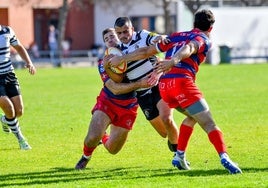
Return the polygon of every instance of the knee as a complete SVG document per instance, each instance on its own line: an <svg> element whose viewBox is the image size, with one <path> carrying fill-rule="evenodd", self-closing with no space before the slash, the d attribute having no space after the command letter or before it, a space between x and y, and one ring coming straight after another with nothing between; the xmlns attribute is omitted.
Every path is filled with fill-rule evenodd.
<svg viewBox="0 0 268 188"><path fill-rule="evenodd" d="M113 155L117 154L120 150L116 148L107 148L108 152Z"/></svg>
<svg viewBox="0 0 268 188"><path fill-rule="evenodd" d="M214 122L210 122L212 123L209 123L202 125L202 127L207 134L208 134L212 131L218 129L219 131L219 129Z"/></svg>
<svg viewBox="0 0 268 188"><path fill-rule="evenodd" d="M187 125L193 127L196 123L196 121L192 118L188 117L184 119L182 123L182 124Z"/></svg>
<svg viewBox="0 0 268 188"><path fill-rule="evenodd" d="M117 143L116 145L116 143L112 141L108 142L108 140L104 145L105 148L110 154L114 155L116 154L122 149L123 145L122 143Z"/></svg>
<svg viewBox="0 0 268 188"><path fill-rule="evenodd" d="M100 137L96 136L89 135L87 136L86 137L84 141L85 145L89 146L90 147L97 146L99 143L101 139Z"/></svg>
<svg viewBox="0 0 268 188"><path fill-rule="evenodd" d="M161 114L161 118L163 122L165 125L169 125L173 123L174 121L172 116L171 115Z"/></svg>

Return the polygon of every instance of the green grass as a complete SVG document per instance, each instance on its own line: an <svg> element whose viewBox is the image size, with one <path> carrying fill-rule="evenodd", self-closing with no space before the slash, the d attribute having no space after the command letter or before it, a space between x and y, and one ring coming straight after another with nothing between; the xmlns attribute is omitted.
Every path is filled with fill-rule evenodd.
<svg viewBox="0 0 268 188"><path fill-rule="evenodd" d="M75 171L74 166L81 156L83 140L88 128L88 123L91 117L91 110L102 84L98 74L96 68L72 68L50 69L39 69L35 76L29 75L26 70L16 70L21 84L25 108L25 114L20 120L22 130L33 148L31 151L19 151L16 139L12 134L8 135L0 132L0 187L32 187L36 188L51 187L143 187L239 187L268 187L268 95L268 64L256 64L252 65L225 65L213 66L205 65L201 66L197 81L209 104L214 118L224 134L230 157L239 164L243 171L243 175L231 175L221 166L217 155L204 132L197 125L190 141L187 153L187 158L191 163L192 171L180 171L171 166L172 153L167 149L166 139L161 138L151 127L140 111L134 129L130 133L127 143L117 155L111 155L101 145L95 152L86 170L82 171ZM183 118L182 115L176 112L174 116L178 125Z"/></svg>

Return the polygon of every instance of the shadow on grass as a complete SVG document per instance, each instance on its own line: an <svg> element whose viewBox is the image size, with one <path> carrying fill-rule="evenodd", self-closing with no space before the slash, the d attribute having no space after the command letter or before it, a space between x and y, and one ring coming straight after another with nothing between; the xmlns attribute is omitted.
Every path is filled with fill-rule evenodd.
<svg viewBox="0 0 268 188"><path fill-rule="evenodd" d="M172 169L146 169L142 167L135 167L129 168L117 168L105 170L96 170L88 168L82 171L79 171L72 168L54 168L48 171L44 171L27 173L15 173L3 175L0 175L0 187L17 186L22 186L44 184L42 185L57 183L64 183L76 181L91 180L106 180L139 179L145 179L159 177L185 176L193 177L198 176L198 177L203 176L227 175L226 169L221 170L217 169L213 170L200 170L180 171L174 168ZM247 173L263 172L268 171L268 168L249 168L247 169L242 169L243 173Z"/></svg>

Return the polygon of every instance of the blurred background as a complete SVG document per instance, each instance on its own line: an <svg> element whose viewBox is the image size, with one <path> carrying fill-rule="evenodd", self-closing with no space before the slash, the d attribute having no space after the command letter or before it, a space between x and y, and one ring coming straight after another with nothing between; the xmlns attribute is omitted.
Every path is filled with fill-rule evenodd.
<svg viewBox="0 0 268 188"><path fill-rule="evenodd" d="M213 46L206 61L210 64L215 65L222 63L262 63L268 61L268 26L267 22L268 14L268 0L134 0L28 0L1 0L0 7L0 24L11 26L24 46L28 49L33 61L41 66L47 64L58 67L68 63L74 65L82 62L86 65L95 65L98 58L102 57L104 51L104 47L102 39L102 30L108 27L113 27L115 19L120 16L127 16L132 19L135 30L139 30L144 29L163 34L169 34L176 31L190 30L192 27L193 15L198 9L205 8L211 9L215 15L216 21L211 37L213 42ZM55 52L51 51L49 43L51 36L55 36L57 47ZM21 67L21 60L13 53L13 61L16 67ZM54 28L55 35L50 34L50 29L52 25Z"/></svg>

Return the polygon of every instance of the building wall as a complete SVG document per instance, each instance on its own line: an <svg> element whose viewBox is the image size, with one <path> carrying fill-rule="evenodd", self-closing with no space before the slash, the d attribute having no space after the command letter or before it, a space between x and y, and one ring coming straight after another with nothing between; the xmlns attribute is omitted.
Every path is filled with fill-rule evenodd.
<svg viewBox="0 0 268 188"><path fill-rule="evenodd" d="M226 52L222 50L222 54L224 54L233 57L229 60L233 63L240 62L249 62L249 63L258 61L263 62L267 61L268 51L268 33L267 35L268 27L267 21L268 15L268 7L222 7L220 8L211 8L215 16L215 22L214 27L211 34L211 38L214 45L214 49L219 47L223 47L226 49L230 49L230 54L225 54ZM237 59L236 57L242 57Z"/></svg>
<svg viewBox="0 0 268 188"><path fill-rule="evenodd" d="M163 10L161 7L157 7L152 3L149 1L133 1L133 6L131 6L131 8L126 7L122 4L117 7L113 9L110 7L104 7L100 5L102 4L96 3L95 6L95 11L94 15L95 25L95 43L98 44L103 44L102 35L102 31L106 28L115 26L114 25L114 23L117 17L123 16L134 17L150 17L154 16L154 17L158 18L163 15ZM171 13L172 15L176 15L176 4L177 3L173 2L173 5L169 6L171 7ZM141 26L145 29L149 26L142 23L141 22ZM165 25L157 23L156 24L156 25L160 25L162 27ZM161 19L155 19L160 22L164 20ZM159 31L163 31L163 28L159 28L158 27ZM138 29L142 29L140 28L135 28Z"/></svg>
<svg viewBox="0 0 268 188"><path fill-rule="evenodd" d="M58 12L60 7L62 6L63 0L31 0L26 4L21 4L21 0L1 0L0 7L0 15L6 15L5 17L1 17L0 24L8 25L12 27L20 40L25 47L28 48L32 42L37 40L36 37L40 37L38 39L39 44L38 45L41 50L47 50L46 44L47 42L45 38L47 35L47 29L50 21L48 20L54 19L53 16L55 17L52 12L57 11ZM76 8L71 8L68 16L66 30L66 35L73 39L72 48L76 50L85 50L90 48L94 43L94 36L93 5L83 6L84 10L83 11ZM69 4L75 1L69 0ZM39 16L37 18L34 16Z"/></svg>
<svg viewBox="0 0 268 188"><path fill-rule="evenodd" d="M108 27L113 27L115 19L120 16L128 16L134 18L134 22L137 18L145 18L139 25L141 27L135 28L135 30L153 28L149 25L153 23L151 22L144 23L150 19L154 20L154 31L160 33L164 33L164 25L163 14L164 16L163 8L155 5L151 0L137 0L133 2L133 6L129 8L121 4L117 5L114 7L105 6L101 6L101 4L97 3L95 5L95 11L94 15L95 25L95 44L103 44L102 38L101 34L102 30ZM189 11L181 0L173 0L170 6L169 5L171 15L172 15L174 27L174 31L188 30L192 28L192 24L193 16L191 12ZM160 5L163 0L154 0L159 2Z"/></svg>
<svg viewBox="0 0 268 188"><path fill-rule="evenodd" d="M68 25L66 29L66 38L71 38L72 40L72 49L78 50L79 49L90 49L94 43L94 18L93 20L94 14L94 6L87 4L89 5L84 5L83 9L72 8L69 12L68 19L67 21Z"/></svg>
<svg viewBox="0 0 268 188"><path fill-rule="evenodd" d="M267 21L268 15L268 7L223 7L219 8L211 8L211 9L215 15L216 22L215 22L213 31L212 32L212 37L216 44L221 45L227 45L239 47L246 47L250 46L255 47L265 46L268 47L268 33L267 35L268 27Z"/></svg>
<svg viewBox="0 0 268 188"><path fill-rule="evenodd" d="M163 11L161 7L157 7L148 1L142 1L140 0L139 3L133 1L133 6L129 7L122 6L121 2L119 6L115 6L113 10L109 6L101 7L98 2L93 6L86 7L86 10L80 11L76 9L71 9L68 17L66 31L66 36L73 39L72 49L78 50L91 48L92 44L103 44L101 33L104 28L113 27L115 19L119 16L129 16L137 19L154 20L155 27L152 27L151 23L144 24L143 20L140 21L139 26L142 28L135 28L137 29L146 28L144 29L152 28L161 33L163 31L164 23L161 17L163 15ZM0 11L6 9L8 14L6 20L8 19L7 23L14 29L24 46L28 47L38 37L39 44L38 45L41 50L46 49L46 41L44 38L46 37L47 27L49 21L45 20L39 22L38 18L43 19L35 16L45 16L46 19L50 19L53 11L57 11L62 4L63 0L29 0L29 4L23 6L18 4L21 0L1 0L0 7ZM184 11L179 11L180 14L177 14L178 8L175 1L171 6L171 13L176 19L176 15L186 23L188 19L184 15ZM184 22L179 23L175 23L177 27ZM41 15L36 15L40 9ZM70 0L70 3L76 2ZM37 27L42 29L36 29Z"/></svg>
<svg viewBox="0 0 268 188"><path fill-rule="evenodd" d="M8 25L8 9L6 8L0 8L0 24L4 25Z"/></svg>
<svg viewBox="0 0 268 188"><path fill-rule="evenodd" d="M3 24L11 26L14 30L21 42L27 47L33 39L33 22L30 18L32 17L30 7L27 7L17 6L16 1L13 1L3 0L3 3L1 0L0 8L6 8L8 16L7 17L8 20L1 20L4 21L0 23L1 24Z"/></svg>

